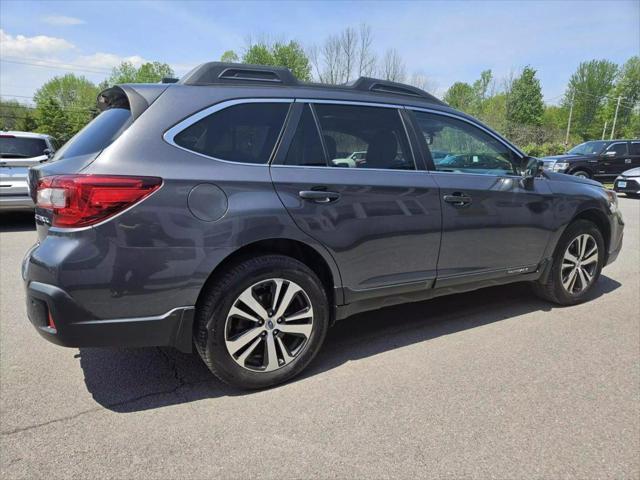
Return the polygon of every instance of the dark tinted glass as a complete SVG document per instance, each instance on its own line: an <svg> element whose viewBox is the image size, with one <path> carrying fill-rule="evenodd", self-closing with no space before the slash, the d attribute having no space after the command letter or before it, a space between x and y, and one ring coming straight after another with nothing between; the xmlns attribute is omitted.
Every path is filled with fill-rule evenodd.
<svg viewBox="0 0 640 480"><path fill-rule="evenodd" d="M445 116L420 112L415 112L416 119L420 130L430 150L433 161L437 170L452 172L499 175L504 174L516 174L511 151L503 144L480 129L468 123Z"/></svg>
<svg viewBox="0 0 640 480"><path fill-rule="evenodd" d="M329 165L337 167L414 170L415 166L400 116L396 109L345 105L317 104L315 107L329 157Z"/></svg>
<svg viewBox="0 0 640 480"><path fill-rule="evenodd" d="M633 155L640 155L640 142L632 142L630 145L630 154Z"/></svg>
<svg viewBox="0 0 640 480"><path fill-rule="evenodd" d="M47 147L46 142L40 138L15 137L9 136L0 136L0 157L5 158L27 158L36 157L44 155L44 151Z"/></svg>
<svg viewBox="0 0 640 480"><path fill-rule="evenodd" d="M268 163L279 134L281 130L289 107L289 103L248 103L230 107L212 114L195 123L178 134L174 139L177 144L183 147L205 155L229 161L249 163Z"/></svg>
<svg viewBox="0 0 640 480"><path fill-rule="evenodd" d="M322 166L326 166L326 162L317 127L309 106L306 105L284 162L284 164L289 165Z"/></svg>
<svg viewBox="0 0 640 480"><path fill-rule="evenodd" d="M71 139L57 152L54 158L57 160L64 158L83 155L93 154L99 152L108 146L124 132L129 127L132 122L131 112L129 110L120 108L114 108L102 112Z"/></svg>
<svg viewBox="0 0 640 480"><path fill-rule="evenodd" d="M606 152L614 152L614 156L622 156L627 154L627 144L626 142L624 143L616 143L611 145L607 148Z"/></svg>

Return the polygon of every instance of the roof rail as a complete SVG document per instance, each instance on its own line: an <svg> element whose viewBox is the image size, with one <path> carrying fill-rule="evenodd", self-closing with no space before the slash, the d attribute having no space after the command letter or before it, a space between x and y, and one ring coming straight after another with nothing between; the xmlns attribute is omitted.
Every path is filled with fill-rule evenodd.
<svg viewBox="0 0 640 480"><path fill-rule="evenodd" d="M389 94L411 96L428 99L431 103L437 103L445 106L446 104L434 96L419 88L409 85L391 81L378 79L367 77L360 77L349 85L356 90L368 91Z"/></svg>
<svg viewBox="0 0 640 480"><path fill-rule="evenodd" d="M233 83L268 83L282 85L299 85L298 81L288 68L257 65L217 62L207 62L195 68L181 79L180 83L188 85L203 85Z"/></svg>

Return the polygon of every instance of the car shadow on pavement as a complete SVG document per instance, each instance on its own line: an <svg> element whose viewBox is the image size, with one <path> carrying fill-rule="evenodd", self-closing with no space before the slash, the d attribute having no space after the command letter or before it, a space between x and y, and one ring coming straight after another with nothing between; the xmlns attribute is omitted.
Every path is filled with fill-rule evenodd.
<svg viewBox="0 0 640 480"><path fill-rule="evenodd" d="M34 211L17 211L15 212L0 212L0 233L7 232L18 232L35 230Z"/></svg>
<svg viewBox="0 0 640 480"><path fill-rule="evenodd" d="M350 361L364 358L431 339L538 311L545 312L557 307L534 297L528 284L512 284L420 302L385 308L356 315L340 322L330 329L322 350L307 370L292 383L328 371ZM77 356L84 373L86 387L99 404L115 412L133 412L223 396L249 395L255 392L239 390L226 385L214 378L197 354L185 354L170 348L119 349L81 348ZM591 294L591 301L620 287L620 283L603 275Z"/></svg>

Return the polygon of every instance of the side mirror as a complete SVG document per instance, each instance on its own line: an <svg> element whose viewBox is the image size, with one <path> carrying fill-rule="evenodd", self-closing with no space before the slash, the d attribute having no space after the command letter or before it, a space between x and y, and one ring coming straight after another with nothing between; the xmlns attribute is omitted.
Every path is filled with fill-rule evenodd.
<svg viewBox="0 0 640 480"><path fill-rule="evenodd" d="M43 154L48 156L49 159L53 157L53 153L54 153L51 149L47 148L46 147L43 151Z"/></svg>
<svg viewBox="0 0 640 480"><path fill-rule="evenodd" d="M543 168L544 162L534 157L526 157L523 160L524 168L522 172L522 177L521 184L523 188L527 189L531 189L535 178L543 174Z"/></svg>

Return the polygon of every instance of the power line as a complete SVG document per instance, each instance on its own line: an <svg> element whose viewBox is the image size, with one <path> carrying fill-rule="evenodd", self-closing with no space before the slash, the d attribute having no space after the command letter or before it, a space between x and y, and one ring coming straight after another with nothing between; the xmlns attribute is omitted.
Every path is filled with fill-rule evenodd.
<svg viewBox="0 0 640 480"><path fill-rule="evenodd" d="M67 64L55 64L46 62L36 63L28 62L17 60L13 60L5 58L1 58L0 62L24 65L29 66L44 68L64 70L74 72L78 72L98 74L109 74L112 72L110 70L102 69L94 68L96 69Z"/></svg>

